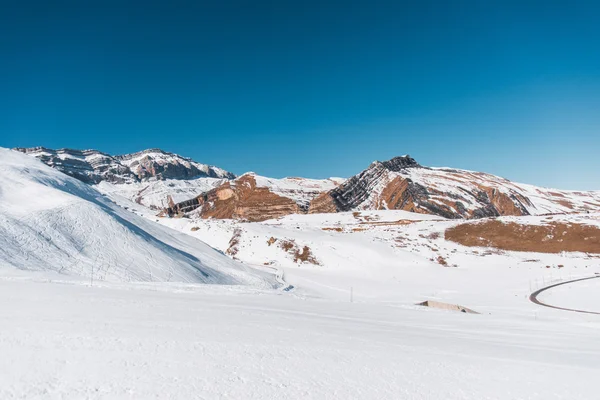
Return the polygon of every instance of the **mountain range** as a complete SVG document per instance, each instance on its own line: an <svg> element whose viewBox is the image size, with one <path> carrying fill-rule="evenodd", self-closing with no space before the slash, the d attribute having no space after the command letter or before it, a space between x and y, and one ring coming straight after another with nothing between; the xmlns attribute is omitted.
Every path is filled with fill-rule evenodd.
<svg viewBox="0 0 600 400"><path fill-rule="evenodd" d="M95 185L101 191L123 196L156 211L161 215L260 221L293 214L393 209L440 216L452 219L473 219L487 217L533 215L588 212L600 210L600 191L575 191L548 189L514 182L491 174L450 168L425 167L408 155L393 158L387 161L375 161L364 170L348 179L336 178L324 179L290 178L276 179L249 173L236 177L233 173L158 149L150 149L131 154L113 156L94 150L51 149L36 147L15 149L35 157L52 167L84 182Z"/></svg>

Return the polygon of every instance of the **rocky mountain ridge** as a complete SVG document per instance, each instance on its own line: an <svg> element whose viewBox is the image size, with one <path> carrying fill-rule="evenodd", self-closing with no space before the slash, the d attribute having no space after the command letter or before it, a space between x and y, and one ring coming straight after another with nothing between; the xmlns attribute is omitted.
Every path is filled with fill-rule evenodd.
<svg viewBox="0 0 600 400"><path fill-rule="evenodd" d="M278 192L266 183L264 178L253 175L243 176L234 181L228 182L196 198L168 207L164 214L173 216L180 215L198 216L204 218L234 218L258 221L295 213L328 213L367 210L403 210L417 213L437 215L448 219L473 219L509 215L539 215L543 214L600 211L600 191L590 192L556 190L515 183L500 177L484 173L447 168L435 168L422 166L413 158L407 155L380 162L373 162L367 169L344 181L337 181L335 187L326 190L323 186L311 193L308 204L299 202L287 193Z"/></svg>
<svg viewBox="0 0 600 400"><path fill-rule="evenodd" d="M296 213L330 213L334 212L389 209L436 215L451 219L473 219L485 217L575 213L600 211L600 191L570 191L549 189L513 182L491 174L457 169L425 167L408 155L371 163L366 169L346 180L338 178L323 179L289 178L278 179L247 173L238 178L226 171L157 149L152 149L121 156L113 156L94 150L52 150L40 147L17 150L36 157L47 164L88 183L101 183L96 187L103 192L125 197L149 208L159 211L161 215L260 221Z"/></svg>
<svg viewBox="0 0 600 400"><path fill-rule="evenodd" d="M198 216L203 218L242 219L252 221L260 221L280 217L285 215L308 212L312 199L323 193L334 188L344 180L334 178L319 180L300 178L288 178L278 179L262 177L253 173L247 173L234 180L229 181L209 191L189 200L171 205L164 211L162 215L176 216L189 215Z"/></svg>
<svg viewBox="0 0 600 400"><path fill-rule="evenodd" d="M134 153L114 156L96 150L50 149L43 147L35 147L31 148L19 148L13 149L35 157L46 164L59 170L86 183L97 184L101 182L107 182L115 184L142 182L153 180L165 180L169 179L186 180L200 178L234 179L235 175L220 168L196 162L190 159L158 149L149 149Z"/></svg>
<svg viewBox="0 0 600 400"><path fill-rule="evenodd" d="M342 211L391 209L438 215L446 218L455 219L463 218L467 219L508 215L536 215L548 213L562 213L600 210L600 191L593 192L567 191L541 188L530 185L515 183L503 178L485 173L447 168L434 168L422 166L409 156L401 156L382 162L374 162L367 169L352 177L336 188L315 198L311 203L308 213L338 212Z"/></svg>

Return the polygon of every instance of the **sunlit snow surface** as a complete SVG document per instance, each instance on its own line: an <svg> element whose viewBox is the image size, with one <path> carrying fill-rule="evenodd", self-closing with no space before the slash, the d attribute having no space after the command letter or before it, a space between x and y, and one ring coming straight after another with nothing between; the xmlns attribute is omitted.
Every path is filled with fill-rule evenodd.
<svg viewBox="0 0 600 400"><path fill-rule="evenodd" d="M235 262L207 245L188 236L166 228L117 206L88 185L57 171L26 155L0 148L0 266L39 271L54 271L62 274L83 276L98 280L117 281L160 281L199 282L221 284L247 284L262 287L271 287L276 283L271 276Z"/></svg>
<svg viewBox="0 0 600 400"><path fill-rule="evenodd" d="M317 215L295 215L259 223L242 223L233 221L156 218L150 210L115 192L104 200L96 191L37 163L25 165L5 151L0 154L0 214L3 218L0 257L0 399L556 399L597 399L596 378L600 372L600 316L572 313L539 306L528 301L529 292L557 281L591 276L600 271L600 260L595 255L500 252L482 248L468 248L443 240L444 229L460 222L400 211L378 211ZM542 299L575 307L597 302L597 281L546 294ZM179 255L181 251L200 259L199 269L223 278L215 283L239 282L235 285L207 285L202 277L190 273ZM293 256L279 245L284 239L310 248L319 265L294 262ZM424 308L414 304L428 299L470 307L481 314L467 314ZM90 270L95 265L108 265L131 279L109 274L90 283ZM57 268L56 260L78 259L68 273ZM599 215L556 217L596 223ZM167 282L169 267L186 278ZM226 252L234 246L239 263L218 252ZM527 217L528 223L544 223L543 217ZM271 273L286 279L280 287ZM442 256L450 266L441 266L436 257ZM149 251L155 259L144 258ZM126 260L142 260L130 265Z"/></svg>
<svg viewBox="0 0 600 400"><path fill-rule="evenodd" d="M600 368L599 320L542 311L534 318L532 308L523 299L521 304L531 315L471 315L419 308L411 305L395 306L366 302L356 303L223 287L158 284L101 284L91 288L85 282L50 282L29 275L0 278L0 354L0 399L167 399L302 399L596 399L597 391L594 383Z"/></svg>

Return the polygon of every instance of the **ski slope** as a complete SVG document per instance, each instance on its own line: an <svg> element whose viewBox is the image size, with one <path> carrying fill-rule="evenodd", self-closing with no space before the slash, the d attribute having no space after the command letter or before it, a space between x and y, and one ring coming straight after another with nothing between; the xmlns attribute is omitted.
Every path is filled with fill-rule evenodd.
<svg viewBox="0 0 600 400"><path fill-rule="evenodd" d="M6 149L0 149L0 267L13 267L25 270L52 271L64 274L83 276L91 279L111 281L133 281L198 282L218 284L245 284L260 287L272 287L277 284L271 275L247 267L233 261L200 241L170 230L127 211L108 200L91 187L52 168L29 156Z"/></svg>

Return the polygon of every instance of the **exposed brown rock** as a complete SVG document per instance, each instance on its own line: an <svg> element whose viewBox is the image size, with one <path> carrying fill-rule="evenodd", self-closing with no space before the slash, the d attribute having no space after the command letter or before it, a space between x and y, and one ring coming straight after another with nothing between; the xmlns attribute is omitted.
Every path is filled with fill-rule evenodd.
<svg viewBox="0 0 600 400"><path fill-rule="evenodd" d="M338 211L335 204L333 199L329 193L330 192L326 192L321 194L311 201L308 212L309 214L318 213L334 213Z"/></svg>
<svg viewBox="0 0 600 400"><path fill-rule="evenodd" d="M436 260L438 264L442 265L443 266L448 266L448 264L445 258L441 256L438 256Z"/></svg>
<svg viewBox="0 0 600 400"><path fill-rule="evenodd" d="M295 263L308 263L316 265L320 265L317 259L313 255L311 250L307 245L303 246L301 250L295 241L296 240L286 240L288 239L278 240L277 238L271 237L267 242L269 246L279 241L279 247L286 252L292 255Z"/></svg>
<svg viewBox="0 0 600 400"><path fill-rule="evenodd" d="M517 216L528 215L524 204L530 204L530 201L517 193L512 193L512 198L497 189L483 186L481 186L482 190L486 193L490 204L496 210L498 215L503 216Z"/></svg>
<svg viewBox="0 0 600 400"><path fill-rule="evenodd" d="M239 251L239 245L241 237L242 232L240 228L236 228L233 233L232 237L229 242L229 246L227 250L226 249L226 254L227 254L235 258L235 257Z"/></svg>
<svg viewBox="0 0 600 400"><path fill-rule="evenodd" d="M257 187L255 178L251 175L245 175L232 182L228 182L193 199L179 203L167 210L168 214L172 216L196 210L199 216L203 218L232 219L240 219L250 221L261 221L301 212L300 208L294 200L280 196L263 187Z"/></svg>
<svg viewBox="0 0 600 400"><path fill-rule="evenodd" d="M566 200L558 200L557 202L565 207L569 208L570 209L574 209L574 207L572 203Z"/></svg>
<svg viewBox="0 0 600 400"><path fill-rule="evenodd" d="M321 265L313 255L309 247L305 245L300 249L294 240L282 240L279 246L285 251L292 255L295 263L308 263L316 265Z"/></svg>
<svg viewBox="0 0 600 400"><path fill-rule="evenodd" d="M564 251L572 251L592 253L600 253L600 229L594 226L571 223L550 222L544 225L528 225L513 223L506 223L496 220L489 220L485 222L460 224L445 231L445 238L466 246L472 246L491 247L503 250L538 252L545 253L558 253Z"/></svg>

